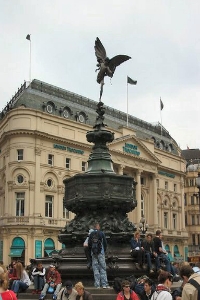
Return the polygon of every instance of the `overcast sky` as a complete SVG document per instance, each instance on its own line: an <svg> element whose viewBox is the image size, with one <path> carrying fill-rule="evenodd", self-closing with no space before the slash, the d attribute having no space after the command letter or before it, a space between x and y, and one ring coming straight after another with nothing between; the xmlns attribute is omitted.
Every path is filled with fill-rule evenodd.
<svg viewBox="0 0 200 300"><path fill-rule="evenodd" d="M83 0L70 1L64 0L0 0L0 47L1 51L0 64L0 110L4 107L24 80L28 81L30 60L29 49L30 42L26 38L26 34L31 34L31 77L98 101L100 87L96 80L96 60L94 50L94 43L97 36L100 38L110 58L118 54L127 54L133 58L122 64L116 69L113 79L105 78L104 92L102 100L108 106L127 112L127 86L126 81L127 75L138 82L137 86L128 85L128 111L131 115L151 123L161 122L182 149L191 148L200 148L200 107L199 103L200 99L200 0L192 0ZM165 107L160 115L160 96Z"/></svg>

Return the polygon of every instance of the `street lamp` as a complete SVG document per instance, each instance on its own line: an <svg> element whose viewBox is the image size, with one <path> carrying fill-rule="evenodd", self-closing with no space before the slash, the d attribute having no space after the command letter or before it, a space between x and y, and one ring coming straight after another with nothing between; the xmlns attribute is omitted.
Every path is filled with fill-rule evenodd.
<svg viewBox="0 0 200 300"><path fill-rule="evenodd" d="M145 218L143 217L142 216L139 224L139 228L143 236L144 235L145 235L146 232L149 227L149 226L146 222Z"/></svg>
<svg viewBox="0 0 200 300"><path fill-rule="evenodd" d="M198 177L196 179L196 185L199 191L198 190L198 194L199 208L199 212L200 210L200 172L198 172Z"/></svg>

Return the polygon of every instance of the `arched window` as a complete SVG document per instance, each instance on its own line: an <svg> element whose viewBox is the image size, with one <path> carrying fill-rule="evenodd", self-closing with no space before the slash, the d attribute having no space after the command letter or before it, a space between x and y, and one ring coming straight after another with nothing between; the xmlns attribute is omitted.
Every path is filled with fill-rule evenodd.
<svg viewBox="0 0 200 300"><path fill-rule="evenodd" d="M54 241L50 238L49 238L45 240L44 245L44 255L45 257L49 256L50 253L54 250L55 250L55 246Z"/></svg>

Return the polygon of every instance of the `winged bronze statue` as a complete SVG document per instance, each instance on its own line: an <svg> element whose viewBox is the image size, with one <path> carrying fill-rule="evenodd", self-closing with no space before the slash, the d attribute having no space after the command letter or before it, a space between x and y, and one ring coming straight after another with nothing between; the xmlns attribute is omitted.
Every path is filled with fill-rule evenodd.
<svg viewBox="0 0 200 300"><path fill-rule="evenodd" d="M100 90L100 96L99 101L101 101L101 98L103 93L104 77L106 76L113 77L116 67L128 60L132 58L131 57L126 55L117 55L110 59L107 56L106 51L103 45L98 37L97 37L95 41L95 47L94 45L95 50L95 54L97 58L97 62L98 62L96 71L99 71L97 77L97 82L101 85Z"/></svg>

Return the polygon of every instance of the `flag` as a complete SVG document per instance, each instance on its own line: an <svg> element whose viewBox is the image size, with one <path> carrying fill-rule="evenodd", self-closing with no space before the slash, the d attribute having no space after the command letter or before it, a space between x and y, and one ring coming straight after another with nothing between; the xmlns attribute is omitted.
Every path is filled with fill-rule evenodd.
<svg viewBox="0 0 200 300"><path fill-rule="evenodd" d="M137 81L133 80L129 77L127 75L127 83L128 83L132 85L136 85L137 83Z"/></svg>
<svg viewBox="0 0 200 300"><path fill-rule="evenodd" d="M26 39L30 41L31 40L30 35L29 33L26 37Z"/></svg>
<svg viewBox="0 0 200 300"><path fill-rule="evenodd" d="M160 97L160 109L161 111L164 107L164 105Z"/></svg>

